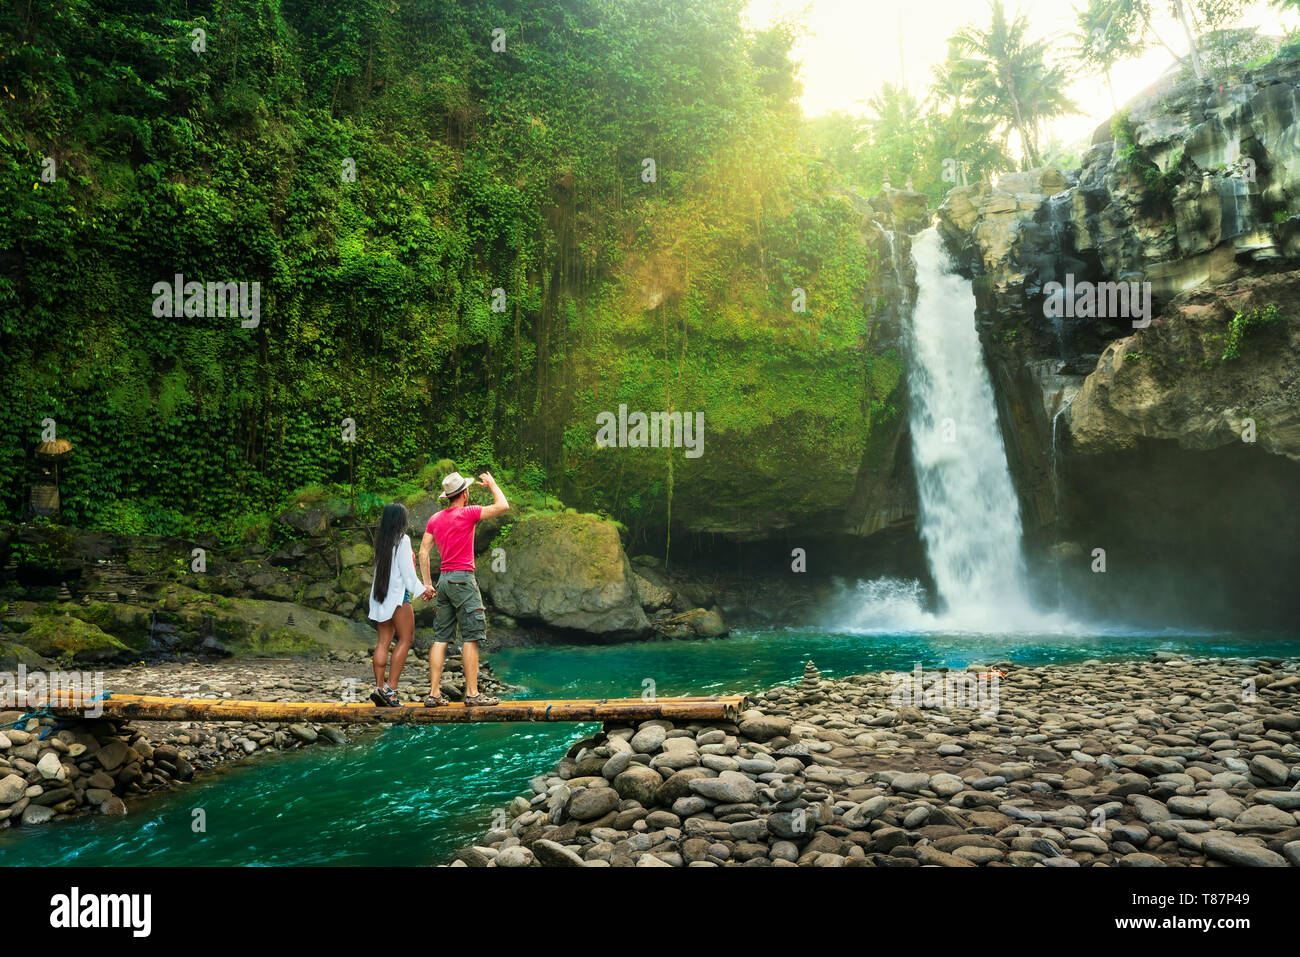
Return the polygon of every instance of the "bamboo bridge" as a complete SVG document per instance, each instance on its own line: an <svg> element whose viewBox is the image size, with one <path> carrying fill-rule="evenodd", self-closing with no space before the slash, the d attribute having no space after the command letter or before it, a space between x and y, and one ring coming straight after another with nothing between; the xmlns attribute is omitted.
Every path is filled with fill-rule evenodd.
<svg viewBox="0 0 1300 957"><path fill-rule="evenodd" d="M106 718L111 720L156 721L214 721L306 722L352 724L450 724L492 722L569 722L669 720L674 721L736 721L744 708L746 695L611 699L582 699L504 700L494 706L467 706L456 701L436 708L410 703L397 707L377 707L370 703L276 701L164 697L113 693L98 697L62 692L39 695L18 692L0 696L0 709L46 713L58 718Z"/></svg>

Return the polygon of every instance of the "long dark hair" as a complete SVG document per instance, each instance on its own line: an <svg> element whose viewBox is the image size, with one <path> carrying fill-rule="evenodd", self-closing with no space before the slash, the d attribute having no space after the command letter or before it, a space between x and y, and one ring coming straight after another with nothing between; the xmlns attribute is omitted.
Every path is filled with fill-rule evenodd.
<svg viewBox="0 0 1300 957"><path fill-rule="evenodd" d="M386 506L381 515L375 541L375 551L376 559L373 590L376 601L382 603L386 600L394 553L400 537L406 534L409 522L409 516L406 507L397 502Z"/></svg>

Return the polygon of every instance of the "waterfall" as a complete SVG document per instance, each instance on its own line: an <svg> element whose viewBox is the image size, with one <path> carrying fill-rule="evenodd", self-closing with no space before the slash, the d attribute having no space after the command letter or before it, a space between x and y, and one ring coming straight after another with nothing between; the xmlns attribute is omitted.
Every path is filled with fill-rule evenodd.
<svg viewBox="0 0 1300 957"><path fill-rule="evenodd" d="M918 293L909 329L908 370L910 393L910 427L918 488L921 536L942 606L941 620L951 627L1000 630L1027 627L1041 619L1030 605L1021 545L1021 526L1018 503L1011 480L991 386L975 324L975 300L969 282L949 270L947 256L937 231L932 227L916 237L912 247Z"/></svg>

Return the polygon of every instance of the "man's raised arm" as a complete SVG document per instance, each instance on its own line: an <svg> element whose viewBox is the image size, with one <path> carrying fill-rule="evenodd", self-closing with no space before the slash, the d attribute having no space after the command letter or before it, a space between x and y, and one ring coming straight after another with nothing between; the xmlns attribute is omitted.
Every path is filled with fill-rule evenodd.
<svg viewBox="0 0 1300 957"><path fill-rule="evenodd" d="M490 518L505 513L510 507L504 494L493 478L490 473L484 472L479 477L479 484L486 487L492 491L495 500L492 505L483 507L480 516L480 520Z"/></svg>

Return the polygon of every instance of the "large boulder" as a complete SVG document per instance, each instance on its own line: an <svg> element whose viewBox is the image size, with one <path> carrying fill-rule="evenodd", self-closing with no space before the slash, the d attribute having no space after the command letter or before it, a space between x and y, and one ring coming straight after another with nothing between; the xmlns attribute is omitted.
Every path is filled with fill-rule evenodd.
<svg viewBox="0 0 1300 957"><path fill-rule="evenodd" d="M1245 444L1300 462L1300 410L1296 406L1295 370L1300 364L1300 325L1287 320L1300 310L1300 271L1245 278L1218 288L1197 288L1174 298L1159 321L1109 345L1065 415L1076 451L1088 454L1134 449L1144 440L1166 439L1190 450L1200 451ZM1224 359L1228 333L1236 316L1272 316L1269 307L1276 307L1279 318L1246 326L1234 354Z"/></svg>
<svg viewBox="0 0 1300 957"><path fill-rule="evenodd" d="M122 662L130 660L135 655L131 648L93 624L68 615L38 615L22 637L24 645L32 652L45 658L76 662Z"/></svg>
<svg viewBox="0 0 1300 957"><path fill-rule="evenodd" d="M331 512L321 504L300 501L288 507L277 517L277 521L309 537L320 538L326 535L332 521Z"/></svg>
<svg viewBox="0 0 1300 957"><path fill-rule="evenodd" d="M485 555L477 561L480 585L498 610L515 618L611 638L644 637L650 629L641 605L633 573L614 524L595 516L563 513L528 516L514 523L501 544L503 561Z"/></svg>

